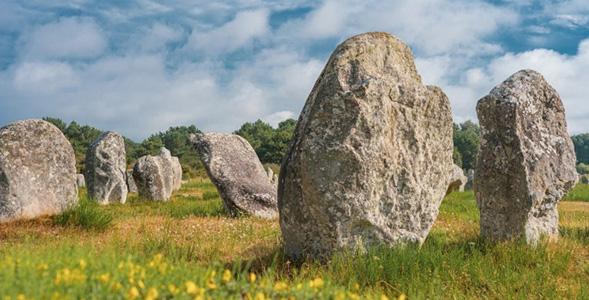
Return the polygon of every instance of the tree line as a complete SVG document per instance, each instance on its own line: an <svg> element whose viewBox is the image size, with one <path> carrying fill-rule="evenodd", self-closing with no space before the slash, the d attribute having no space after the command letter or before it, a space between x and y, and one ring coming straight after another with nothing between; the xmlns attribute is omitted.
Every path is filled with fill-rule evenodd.
<svg viewBox="0 0 589 300"><path fill-rule="evenodd" d="M125 137L124 136L128 168L132 167L137 159L145 155L156 155L161 147L165 147L170 150L171 154L178 157L181 163L185 176L190 177L204 174L204 169L197 152L192 147L188 139L188 135L202 132L195 125L171 127L166 131L153 134L139 144ZM279 123L277 129L260 120L245 123L237 130L233 132L247 140L251 144L263 164L280 164L285 153L297 123L295 119L289 119ZM479 144L480 129L479 125L469 120L465 122L453 125L453 137L454 147L453 162L465 170L475 169ZM59 118L45 117L44 120L53 124L61 130L72 145L75 151L78 172L84 173L84 164L86 152L91 143L103 132L99 129L86 125L80 125L74 121L67 124ZM577 157L577 171L582 174L589 174L589 133L571 136Z"/></svg>

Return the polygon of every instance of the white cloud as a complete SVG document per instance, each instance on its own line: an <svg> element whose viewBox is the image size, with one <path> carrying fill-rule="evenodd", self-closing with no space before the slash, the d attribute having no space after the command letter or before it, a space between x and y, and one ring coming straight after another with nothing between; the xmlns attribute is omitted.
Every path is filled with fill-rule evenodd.
<svg viewBox="0 0 589 300"><path fill-rule="evenodd" d="M269 27L268 23L269 15L269 11L265 9L246 11L237 13L234 19L220 27L206 32L194 31L190 37L188 47L194 49L202 51L210 55L222 54L225 52L231 52L243 47L251 44L254 39L263 37L269 33Z"/></svg>
<svg viewBox="0 0 589 300"><path fill-rule="evenodd" d="M49 59L72 58L92 58L101 55L107 46L107 40L101 29L93 19L87 18L72 17L70 18L61 18L57 22L46 24L35 29L31 32L23 36L20 42L22 45L22 56L27 59L38 60Z"/></svg>
<svg viewBox="0 0 589 300"><path fill-rule="evenodd" d="M159 22L153 24L142 32L139 42L140 48L146 51L155 51L160 50L165 47L168 43L173 42L179 41L184 37L185 33L183 29L179 27L170 26L166 24L160 23Z"/></svg>
<svg viewBox="0 0 589 300"><path fill-rule="evenodd" d="M464 70L458 82L450 82L439 76L431 75L432 83L440 85L451 100L455 121L461 122L469 119L476 120L476 114L474 108L479 99L489 93L492 88L502 82L514 73L522 69L532 69L542 73L548 83L552 85L560 95L566 110L570 134L575 134L589 131L589 121L586 117L589 113L589 99L586 95L589 95L589 75L586 71L589 67L589 38L579 44L578 54L574 55L564 55L551 50L541 49L536 49L519 53L508 53L492 60L482 68L470 68ZM440 69L453 64L453 60L444 60L440 58L436 60L430 60L420 63L425 66L433 65Z"/></svg>

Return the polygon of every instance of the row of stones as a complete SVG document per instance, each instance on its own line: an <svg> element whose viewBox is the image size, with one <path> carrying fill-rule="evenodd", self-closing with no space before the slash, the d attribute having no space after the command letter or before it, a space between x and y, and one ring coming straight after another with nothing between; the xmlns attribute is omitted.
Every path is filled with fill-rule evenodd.
<svg viewBox="0 0 589 300"><path fill-rule="evenodd" d="M157 156L146 155L138 159L132 171L126 171L126 155L123 137L115 132L109 131L101 134L88 148L85 162L86 170L85 175L89 198L97 201L102 204L114 202L125 203L128 192L136 190L141 198L158 201L166 201L171 197L172 191L180 188L182 177L182 169L178 158L171 155L169 150L162 147Z"/></svg>
<svg viewBox="0 0 589 300"><path fill-rule="evenodd" d="M272 217L279 215L286 255L294 259L309 255L320 258L329 258L337 249L362 250L375 245L395 245L401 243L423 243L436 219L443 196L465 181L461 168L453 164L452 121L450 103L440 88L422 84L409 49L402 41L386 33L369 33L353 37L339 45L328 61L305 104L280 170L277 199L253 150L246 141L236 136L216 134L202 134L192 137L209 175L219 190L226 209L233 214L240 210L259 216ZM480 230L483 237L499 240L523 239L534 245L542 236L557 237L558 218L557 203L577 182L574 148L567 132L564 108L556 91L535 71L523 70L514 74L478 102L477 111L482 133L474 184L475 194L480 212Z"/></svg>
<svg viewBox="0 0 589 300"><path fill-rule="evenodd" d="M159 201L165 201L169 199L173 190L180 188L182 171L178 158L171 156L169 150L162 148L157 156L145 156L140 158L135 165L130 179L126 171L126 157L123 138L115 132L110 131L102 133L89 147L86 157L86 173L79 178L76 173L74 152L72 146L58 128L44 120L32 119L15 122L0 128L0 222L49 214L57 214L77 203L77 187L83 183L87 185L89 198L103 204L114 202L125 203L130 183L136 183L138 193L141 198Z"/></svg>

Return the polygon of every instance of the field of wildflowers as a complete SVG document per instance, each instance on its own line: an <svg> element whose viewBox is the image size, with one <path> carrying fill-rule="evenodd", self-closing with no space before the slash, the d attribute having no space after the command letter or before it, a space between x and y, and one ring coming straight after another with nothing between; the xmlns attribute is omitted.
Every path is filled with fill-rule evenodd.
<svg viewBox="0 0 589 300"><path fill-rule="evenodd" d="M221 202L211 182L199 180L185 184L167 203L143 201L132 194L126 205L90 206L63 215L0 224L0 299L380 299L406 299L449 298L453 299L538 298L589 299L589 202L563 202L559 204L561 236L558 242L542 244L535 248L519 243L489 244L478 237L478 213L472 192L452 193L443 202L439 217L429 237L421 247L409 246L392 249L379 249L354 257L342 255L323 265L310 260L300 265L294 265L282 257L282 243L278 221L249 217L229 218L224 215ZM81 189L81 202L85 204L85 194Z"/></svg>

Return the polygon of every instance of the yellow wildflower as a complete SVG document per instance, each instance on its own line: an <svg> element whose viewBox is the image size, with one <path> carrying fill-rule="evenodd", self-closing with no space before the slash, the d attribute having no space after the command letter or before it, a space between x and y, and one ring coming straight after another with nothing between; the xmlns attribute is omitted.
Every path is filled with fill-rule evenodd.
<svg viewBox="0 0 589 300"><path fill-rule="evenodd" d="M37 270L40 274L41 273L44 271L48 270L49 268L48 264L42 263L40 263L37 268Z"/></svg>
<svg viewBox="0 0 589 300"><path fill-rule="evenodd" d="M140 280L137 282L138 286L142 289L145 289L145 285L142 280Z"/></svg>
<svg viewBox="0 0 589 300"><path fill-rule="evenodd" d="M380 297L380 300L389 300L389 299L386 295L382 294Z"/></svg>
<svg viewBox="0 0 589 300"><path fill-rule="evenodd" d="M360 298L357 294L349 292L348 291L347 296L351 299L360 299Z"/></svg>
<svg viewBox="0 0 589 300"><path fill-rule="evenodd" d="M17 296L17 300L26 300L26 296L23 294L18 294Z"/></svg>
<svg viewBox="0 0 589 300"><path fill-rule="evenodd" d="M155 287L150 287L152 288L149 288L146 295L145 300L155 300L160 295Z"/></svg>
<svg viewBox="0 0 589 300"><path fill-rule="evenodd" d="M138 289L134 286L130 288L127 293L127 297L129 300L133 300L139 297L140 295Z"/></svg>
<svg viewBox="0 0 589 300"><path fill-rule="evenodd" d="M310 287L319 288L323 286L324 284L324 280L322 278L318 277L313 280L310 281L309 285Z"/></svg>
<svg viewBox="0 0 589 300"><path fill-rule="evenodd" d="M179 289L173 284L169 284L168 287L169 292L173 295L171 296L173 296L177 295L180 291L180 289Z"/></svg>
<svg viewBox="0 0 589 300"><path fill-rule="evenodd" d="M288 285L285 283L281 281L277 282L276 282L274 286L274 290L279 291L283 290L288 288Z"/></svg>
<svg viewBox="0 0 589 300"><path fill-rule="evenodd" d="M257 300L264 300L266 299L264 294L262 292L258 292L255 297L254 299Z"/></svg>
<svg viewBox="0 0 589 300"><path fill-rule="evenodd" d="M189 295L194 295L198 293L198 286L192 281L186 281L184 284L186 291Z"/></svg>
<svg viewBox="0 0 589 300"><path fill-rule="evenodd" d="M256 281L256 274L252 272L250 273L249 274L249 281L252 283Z"/></svg>
<svg viewBox="0 0 589 300"><path fill-rule="evenodd" d="M356 283L353 288L355 292L359 291L360 287L361 286L357 283Z"/></svg>
<svg viewBox="0 0 589 300"><path fill-rule="evenodd" d="M99 275L97 278L99 282L104 283L108 283L110 279L110 273L106 273Z"/></svg>
<svg viewBox="0 0 589 300"><path fill-rule="evenodd" d="M334 300L345 300L346 298L346 294L343 292L341 292L337 294L334 298Z"/></svg>
<svg viewBox="0 0 589 300"><path fill-rule="evenodd" d="M228 269L226 269L223 274L222 277L223 284L224 283L226 283L230 281L232 277L231 271Z"/></svg>
<svg viewBox="0 0 589 300"><path fill-rule="evenodd" d="M111 290L114 292L116 292L120 291L122 287L121 283L117 282L113 282Z"/></svg>
<svg viewBox="0 0 589 300"><path fill-rule="evenodd" d="M87 265L86 261L84 259L80 259L79 262L80 267L82 270L86 270L85 269Z"/></svg>
<svg viewBox="0 0 589 300"><path fill-rule="evenodd" d="M404 294L402 294L396 299L401 300L405 300L406 299L406 295Z"/></svg>
<svg viewBox="0 0 589 300"><path fill-rule="evenodd" d="M296 287L298 290L301 290L303 286L303 284L302 283L298 283Z"/></svg>
<svg viewBox="0 0 589 300"><path fill-rule="evenodd" d="M210 288L208 289L213 290L217 288L217 285L213 282L215 281L209 280L207 283L207 288Z"/></svg>
<svg viewBox="0 0 589 300"><path fill-rule="evenodd" d="M165 274L168 264L163 262L159 264L158 269L159 273L163 275Z"/></svg>

